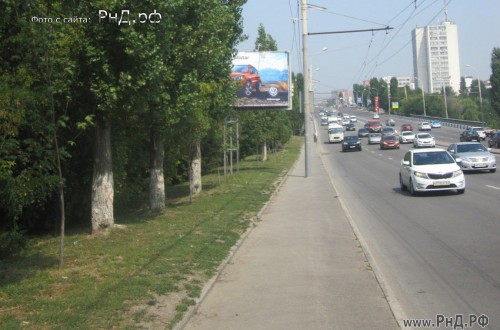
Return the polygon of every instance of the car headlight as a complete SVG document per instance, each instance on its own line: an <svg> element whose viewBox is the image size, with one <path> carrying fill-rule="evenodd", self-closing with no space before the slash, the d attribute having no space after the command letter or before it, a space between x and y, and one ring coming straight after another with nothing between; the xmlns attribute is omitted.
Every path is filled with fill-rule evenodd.
<svg viewBox="0 0 500 330"><path fill-rule="evenodd" d="M348 143L346 142L342 143L345 145L348 145Z"/></svg>
<svg viewBox="0 0 500 330"><path fill-rule="evenodd" d="M428 175L427 174L427 173L415 171L414 174L417 178L418 177L426 179L429 179Z"/></svg>
<svg viewBox="0 0 500 330"><path fill-rule="evenodd" d="M452 178L453 178L463 175L463 174L462 170L458 170L454 172L453 173Z"/></svg>
<svg viewBox="0 0 500 330"><path fill-rule="evenodd" d="M495 161L495 157L494 156L490 156L488 159L488 161Z"/></svg>

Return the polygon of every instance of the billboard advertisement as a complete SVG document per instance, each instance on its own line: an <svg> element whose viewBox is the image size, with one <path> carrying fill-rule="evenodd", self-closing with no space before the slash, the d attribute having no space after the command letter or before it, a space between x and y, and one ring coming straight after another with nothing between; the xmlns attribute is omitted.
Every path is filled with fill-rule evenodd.
<svg viewBox="0 0 500 330"><path fill-rule="evenodd" d="M271 51L269 52L238 52L232 62L231 79L237 83L238 87L236 102L234 106L238 108L266 109L277 108L291 109L291 95L290 88L291 84L289 72L290 72L290 61L288 52Z"/></svg>

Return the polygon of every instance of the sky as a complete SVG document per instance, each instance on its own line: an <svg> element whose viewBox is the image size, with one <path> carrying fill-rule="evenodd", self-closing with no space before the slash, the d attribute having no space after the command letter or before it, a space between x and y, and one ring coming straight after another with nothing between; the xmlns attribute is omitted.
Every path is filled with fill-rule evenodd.
<svg viewBox="0 0 500 330"><path fill-rule="evenodd" d="M447 18L457 24L461 75L487 80L491 74L491 55L494 47L500 47L500 0L319 0L306 0L310 7L308 11L308 29L310 33L367 29L394 28L386 31L338 34L312 35L308 37L309 63L313 68L314 92L320 94L326 94L337 89L351 89L354 83L361 83L374 77L396 76L413 77L413 62L411 32L414 28L439 23L445 19L445 1ZM238 51L254 51L259 23L263 24L267 34L271 35L277 42L278 50L290 52L293 72L302 72L302 42L300 14L300 0L248 0L243 9L244 32L249 38L238 45ZM316 9L312 6L319 6L327 9ZM470 64L476 71L465 65Z"/></svg>

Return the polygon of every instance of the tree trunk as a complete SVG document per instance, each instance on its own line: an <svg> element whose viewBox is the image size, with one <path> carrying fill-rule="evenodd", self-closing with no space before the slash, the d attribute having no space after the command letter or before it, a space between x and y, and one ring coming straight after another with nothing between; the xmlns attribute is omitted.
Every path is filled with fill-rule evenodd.
<svg viewBox="0 0 500 330"><path fill-rule="evenodd" d="M262 161L264 162L268 160L267 151L267 142L264 142L263 144L262 157Z"/></svg>
<svg viewBox="0 0 500 330"><path fill-rule="evenodd" d="M150 179L149 192L150 210L153 212L162 212L165 208L165 192L164 169L164 138L158 134L153 128L150 134Z"/></svg>
<svg viewBox="0 0 500 330"><path fill-rule="evenodd" d="M113 211L113 203L114 195L113 176L111 146L111 125L109 120L97 117L95 124L95 130L96 136L94 155L94 163L92 183L91 202L91 212L92 234L102 229L113 226L114 222Z"/></svg>
<svg viewBox="0 0 500 330"><path fill-rule="evenodd" d="M201 147L199 142L197 142L194 148L193 153L191 158L190 175L190 190L193 195L199 194L202 190L202 186L201 165Z"/></svg>

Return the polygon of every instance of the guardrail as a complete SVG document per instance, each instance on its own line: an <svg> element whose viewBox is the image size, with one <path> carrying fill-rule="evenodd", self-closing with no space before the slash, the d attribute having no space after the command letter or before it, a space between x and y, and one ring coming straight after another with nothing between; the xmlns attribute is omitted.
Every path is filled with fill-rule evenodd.
<svg viewBox="0 0 500 330"><path fill-rule="evenodd" d="M409 117L414 118L421 122L424 121L428 121L437 120L441 121L443 127L444 126L451 127L455 128L464 129L464 130L471 126L476 127L484 127L486 122L476 121L472 121L456 119L446 118L434 117L418 115L414 115L412 114L407 116L395 113L392 115L396 115L400 117Z"/></svg>

